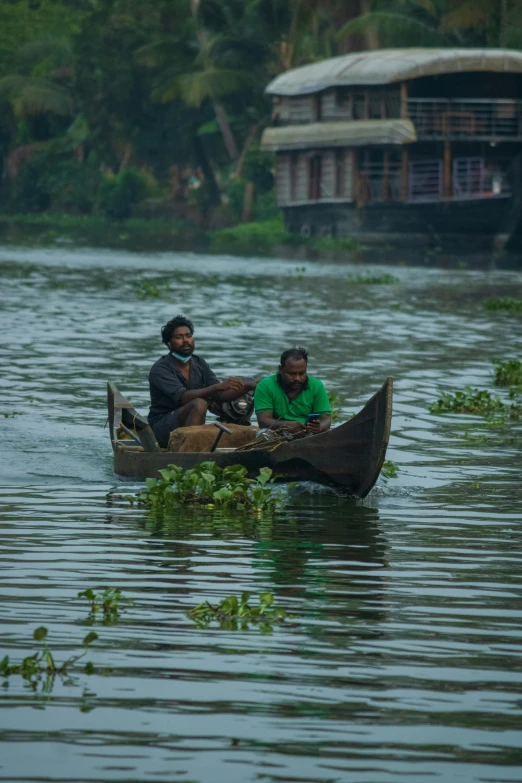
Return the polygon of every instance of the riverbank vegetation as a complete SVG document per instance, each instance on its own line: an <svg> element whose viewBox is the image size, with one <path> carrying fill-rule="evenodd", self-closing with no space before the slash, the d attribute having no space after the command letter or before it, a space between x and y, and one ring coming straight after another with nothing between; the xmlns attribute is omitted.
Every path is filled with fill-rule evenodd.
<svg viewBox="0 0 522 783"><path fill-rule="evenodd" d="M522 46L522 6L520 0L497 3L480 2L480 13L471 13L469 0L441 0L435 4L393 0L302 2L291 0L43 0L17 0L0 4L0 212L9 216L51 217L49 230L62 231L68 218L115 221L165 221L165 229L193 239L204 230L211 246L269 249L293 244L283 230L273 196L274 158L259 148L260 136L271 117L271 105L263 89L273 77L289 68L352 51L398 46ZM353 250L349 242L342 247L325 237L311 251L341 253Z"/></svg>
<svg viewBox="0 0 522 783"><path fill-rule="evenodd" d="M303 237L285 231L281 214L270 220L244 223L216 230L207 230L185 219L145 218L131 218L119 221L112 221L101 215L72 215L46 212L11 215L0 213L0 235L6 244L31 244L49 246L67 243L92 246L100 245L121 248L171 249L174 245L178 250L187 249L200 252L263 256L273 255L298 260L313 260L325 258L337 260L355 259L364 248L357 240L330 238ZM138 289L137 294L144 297L159 297L164 291L162 287Z"/></svg>

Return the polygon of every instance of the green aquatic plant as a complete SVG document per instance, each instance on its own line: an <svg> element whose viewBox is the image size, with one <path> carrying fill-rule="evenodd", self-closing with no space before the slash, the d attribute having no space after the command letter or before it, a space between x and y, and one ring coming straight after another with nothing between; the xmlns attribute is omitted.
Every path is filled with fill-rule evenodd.
<svg viewBox="0 0 522 783"><path fill-rule="evenodd" d="M390 479L397 478L399 471L399 466L391 460L386 460L383 465L381 471L381 476L386 483Z"/></svg>
<svg viewBox="0 0 522 783"><path fill-rule="evenodd" d="M502 297L498 298L488 298L483 301L484 308L490 311L503 311L513 313L522 313L522 298L506 297Z"/></svg>
<svg viewBox="0 0 522 783"><path fill-rule="evenodd" d="M355 274L348 275L346 279L350 284L363 285L386 284L396 284L400 282L400 280L392 275L387 273L378 276Z"/></svg>
<svg viewBox="0 0 522 783"><path fill-rule="evenodd" d="M244 466L238 465L221 468L211 461L205 461L188 470L172 464L166 469L160 469L161 479L149 478L145 480L149 491L140 493L136 497L126 496L129 501L154 507L184 506L188 505L251 511L260 512L266 509L273 511L280 499L272 493L272 486L276 478L270 468L261 468L256 479L247 478L247 470Z"/></svg>
<svg viewBox="0 0 522 783"><path fill-rule="evenodd" d="M4 418L13 418L21 414L19 413L21 412L14 411L12 412L4 412L0 415L3 415Z"/></svg>
<svg viewBox="0 0 522 783"><path fill-rule="evenodd" d="M42 644L42 649L23 659L19 664L11 663L7 654L0 662L0 676L7 677L18 673L25 679L34 683L38 681L43 674L53 677L57 675L66 675L75 664L86 655L87 647L99 637L94 631L90 631L84 638L82 642L84 649L82 653L69 658L61 664L57 664L47 642L48 629L42 625L33 632L33 639ZM85 673L92 673L94 669L92 663L87 662L84 668Z"/></svg>
<svg viewBox="0 0 522 783"><path fill-rule="evenodd" d="M240 599L233 595L229 596L214 606L207 602L203 602L189 611L188 616L200 627L208 627L213 620L219 622L221 628L231 630L247 630L250 624L255 624L260 626L262 630L270 632L274 624L283 622L288 615L284 607L274 606L274 598L272 593L267 592L260 595L258 606L251 606L248 602L252 595L247 592L242 592Z"/></svg>
<svg viewBox="0 0 522 783"><path fill-rule="evenodd" d="M449 413L472 414L485 416L490 418L497 416L514 419L519 419L522 412L522 405L516 402L510 405L503 402L498 396L494 396L487 390L481 390L465 386L463 391L452 393L444 392L436 402L429 405L430 412L437 414Z"/></svg>
<svg viewBox="0 0 522 783"><path fill-rule="evenodd" d="M222 326L229 327L237 327L241 326L241 321L237 318L227 320L223 321Z"/></svg>
<svg viewBox="0 0 522 783"><path fill-rule="evenodd" d="M144 280L135 286L135 291L138 296L142 298L158 298L163 293L170 291L170 287L168 283L161 284L161 286L150 280Z"/></svg>
<svg viewBox="0 0 522 783"><path fill-rule="evenodd" d="M336 423L340 419L341 411L341 406L342 402L336 392L328 392L328 398L330 403L331 411L331 422Z"/></svg>
<svg viewBox="0 0 522 783"><path fill-rule="evenodd" d="M90 588L77 594L79 598L85 598L88 602L90 607L89 620L94 622L98 613L101 612L103 616L103 623L107 625L116 623L120 616L119 608L123 604L130 606L134 605L132 601L123 596L120 590L116 588L106 588L101 592L96 592Z"/></svg>
<svg viewBox="0 0 522 783"><path fill-rule="evenodd" d="M308 240L314 250L320 253L326 253L331 255L345 257L347 254L359 252L364 249L363 245L357 240L352 238L324 237L318 237Z"/></svg>
<svg viewBox="0 0 522 783"><path fill-rule="evenodd" d="M495 368L495 385L500 386L518 386L522 385L522 362L515 359L513 359L506 362L493 361Z"/></svg>

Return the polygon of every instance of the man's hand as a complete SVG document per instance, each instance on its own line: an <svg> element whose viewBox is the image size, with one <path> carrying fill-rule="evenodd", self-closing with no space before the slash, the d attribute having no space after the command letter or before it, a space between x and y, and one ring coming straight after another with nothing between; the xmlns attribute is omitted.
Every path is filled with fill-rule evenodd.
<svg viewBox="0 0 522 783"><path fill-rule="evenodd" d="M281 428L287 430L292 433L296 434L304 432L306 428L301 422L297 421L285 421L287 420L281 422Z"/></svg>
<svg viewBox="0 0 522 783"><path fill-rule="evenodd" d="M321 433L321 424L319 419L315 418L310 421L306 424L306 429L308 433L313 435Z"/></svg>
<svg viewBox="0 0 522 783"><path fill-rule="evenodd" d="M216 387L219 392L226 392L231 391L236 392L242 395L244 386L242 381L238 378L232 377L222 382Z"/></svg>

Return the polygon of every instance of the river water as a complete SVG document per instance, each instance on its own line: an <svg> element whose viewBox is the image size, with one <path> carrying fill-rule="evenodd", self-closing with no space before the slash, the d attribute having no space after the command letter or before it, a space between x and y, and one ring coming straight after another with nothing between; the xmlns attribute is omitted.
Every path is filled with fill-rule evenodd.
<svg viewBox="0 0 522 783"><path fill-rule="evenodd" d="M493 390L492 359L520 358L521 318L484 311L484 296L522 296L522 273L347 265L162 253L151 254L65 247L52 249L0 248L2 356L0 375L2 465L0 472L0 653L17 662L36 649L32 631L44 624L57 662L77 653L89 628L87 603L76 594L88 588L118 587L135 605L125 606L118 623L94 626L100 638L88 649L94 675L77 666L69 675L31 685L14 673L0 682L0 781L167 781L223 783L298 781L302 783L403 783L407 781L522 781L522 514L520 425L488 428L479 417L431 415L427 405L441 393L470 385ZM238 371L259 376L274 371L281 350L298 342L310 350L310 370L342 399L342 414L349 417L391 374L396 380L390 457L399 467L398 477L379 482L365 502L355 503L313 486L299 486L276 516L247 519L209 513L181 512L163 520L121 499L139 486L114 477L106 422L105 382L114 379L141 411L147 412L147 369L162 354L159 327L180 310L195 321L198 350L222 377ZM270 633L195 627L186 612L203 600L215 601L243 591L270 592L294 617ZM400 278L396 285L353 285L347 275L386 272ZM136 288L145 282L159 285L160 297L139 297Z"/></svg>

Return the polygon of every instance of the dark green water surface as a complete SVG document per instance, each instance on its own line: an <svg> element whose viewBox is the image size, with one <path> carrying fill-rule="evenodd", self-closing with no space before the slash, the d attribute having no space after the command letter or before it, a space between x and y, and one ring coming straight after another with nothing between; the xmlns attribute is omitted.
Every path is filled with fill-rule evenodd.
<svg viewBox="0 0 522 783"><path fill-rule="evenodd" d="M522 273L305 264L305 272L285 261L68 249L32 250L0 248L1 310L0 413L19 415L0 418L0 654L17 661L34 650L33 630L45 624L58 662L76 652L87 630L87 607L76 593L89 587L119 587L133 602L116 625L96 627L100 638L87 655L97 669L90 677L79 668L67 678L30 686L17 674L0 681L0 781L172 781L206 783L316 783L495 782L522 781L522 515L521 424L490 428L479 417L430 415L427 407L441 392L469 385L493 389L491 360L520 357L521 317L486 312L480 303L485 296L522 296ZM399 478L379 482L367 500L357 505L314 486L300 486L277 516L246 519L185 511L163 520L120 499L138 487L113 476L105 406L105 380L114 379L143 413L148 407L147 371L162 352L159 327L180 310L195 321L198 350L221 376L239 371L259 376L274 371L281 350L299 342L310 350L310 370L343 399L344 417L357 410L390 374L397 380L389 457L400 466ZM197 628L185 614L193 605L243 591L271 592L295 617L272 633ZM385 271L401 278L397 285L366 286L349 284L347 274ZM172 286L157 298L139 298L134 287L145 280ZM239 318L240 328L222 325Z"/></svg>

